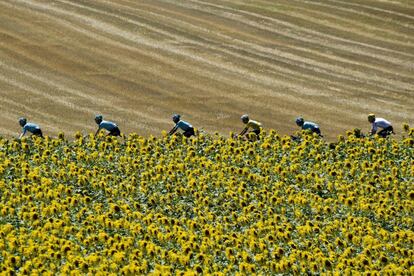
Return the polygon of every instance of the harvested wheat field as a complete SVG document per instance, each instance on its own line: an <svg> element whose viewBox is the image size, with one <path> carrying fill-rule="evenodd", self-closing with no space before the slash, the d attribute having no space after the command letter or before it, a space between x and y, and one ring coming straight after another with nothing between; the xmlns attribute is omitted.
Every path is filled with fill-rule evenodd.
<svg viewBox="0 0 414 276"><path fill-rule="evenodd" d="M119 124L122 131L156 136L172 127L171 114L178 112L197 128L210 132L218 131L224 135L242 129L240 114L248 113L267 128L274 128L282 134L289 134L297 129L294 120L298 114L318 123L328 139L333 139L346 130L358 127L366 131L369 126L365 116L372 112L391 121L400 133L402 123L414 124L414 1L408 0L382 1L342 0L255 0L251 1L233 0L184 1L168 0L103 0L97 1L65 0L0 0L0 134L15 137L20 130L17 118L23 115L40 124L47 135L56 135L60 130L71 134L79 130L86 133L95 130L94 115L100 113Z"/></svg>

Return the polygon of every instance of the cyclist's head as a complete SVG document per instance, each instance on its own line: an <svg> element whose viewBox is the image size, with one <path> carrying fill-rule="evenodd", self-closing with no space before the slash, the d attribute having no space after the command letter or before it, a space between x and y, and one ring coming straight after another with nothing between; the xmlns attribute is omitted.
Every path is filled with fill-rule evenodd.
<svg viewBox="0 0 414 276"><path fill-rule="evenodd" d="M249 121L249 116L246 114L245 114L241 116L241 119L243 123L247 124Z"/></svg>
<svg viewBox="0 0 414 276"><path fill-rule="evenodd" d="M98 125L99 124L103 121L103 116L101 115L96 115L95 117L95 121Z"/></svg>
<svg viewBox="0 0 414 276"><path fill-rule="evenodd" d="M371 123L375 122L375 117L376 119L375 114L372 114L372 113L368 115L368 121Z"/></svg>
<svg viewBox="0 0 414 276"><path fill-rule="evenodd" d="M301 117L297 117L295 121L298 126L302 126L304 123L304 119Z"/></svg>
<svg viewBox="0 0 414 276"><path fill-rule="evenodd" d="M20 118L19 119L19 123L23 128L24 124L25 126L27 122L27 119L23 117L22 117Z"/></svg>
<svg viewBox="0 0 414 276"><path fill-rule="evenodd" d="M172 117L172 119L174 123L178 123L180 121L181 115L177 114L174 114Z"/></svg>

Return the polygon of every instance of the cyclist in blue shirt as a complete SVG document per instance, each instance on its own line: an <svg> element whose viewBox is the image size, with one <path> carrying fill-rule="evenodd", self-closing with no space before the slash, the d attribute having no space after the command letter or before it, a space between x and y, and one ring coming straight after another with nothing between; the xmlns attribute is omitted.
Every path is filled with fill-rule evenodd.
<svg viewBox="0 0 414 276"><path fill-rule="evenodd" d="M43 136L42 132L40 128L37 124L33 123L28 123L26 118L22 118L19 118L19 123L23 130L19 137L20 140L26 133L28 131L34 135L43 138Z"/></svg>
<svg viewBox="0 0 414 276"><path fill-rule="evenodd" d="M176 124L173 128L169 133L169 135L171 135L175 133L179 128L183 130L183 135L188 138L188 137L195 136L195 132L193 126L187 122L182 120L181 119L181 115L177 114L174 114L172 118L174 123Z"/></svg>
<svg viewBox="0 0 414 276"><path fill-rule="evenodd" d="M315 133L322 137L321 132L319 127L316 123L308 121L303 121L305 120L301 117L297 117L299 118L296 118L296 124L304 130L308 130L312 132L313 133Z"/></svg>
<svg viewBox="0 0 414 276"><path fill-rule="evenodd" d="M121 136L121 133L119 128L117 124L113 122L103 120L103 116L101 115L96 115L95 117L95 121L99 126L98 130L96 131L95 136L98 134L101 129L105 129L110 132L106 135L109 136Z"/></svg>

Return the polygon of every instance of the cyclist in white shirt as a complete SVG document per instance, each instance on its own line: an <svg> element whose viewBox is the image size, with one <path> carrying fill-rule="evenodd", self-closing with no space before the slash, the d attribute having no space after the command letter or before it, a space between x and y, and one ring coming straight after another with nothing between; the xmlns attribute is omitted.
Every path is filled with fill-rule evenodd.
<svg viewBox="0 0 414 276"><path fill-rule="evenodd" d="M370 133L370 135L378 134L380 136L384 138L391 134L395 134L393 130L393 128L390 122L382 118L376 118L375 114L369 114L368 116L368 120L372 125ZM380 130L377 134L378 128L380 128L383 130Z"/></svg>
<svg viewBox="0 0 414 276"><path fill-rule="evenodd" d="M101 115L96 115L95 117L95 121L99 126L98 130L96 131L95 136L98 134L101 129L105 129L110 132L106 135L111 136L121 136L121 133L119 128L116 123L108 121L103 120L103 116Z"/></svg>

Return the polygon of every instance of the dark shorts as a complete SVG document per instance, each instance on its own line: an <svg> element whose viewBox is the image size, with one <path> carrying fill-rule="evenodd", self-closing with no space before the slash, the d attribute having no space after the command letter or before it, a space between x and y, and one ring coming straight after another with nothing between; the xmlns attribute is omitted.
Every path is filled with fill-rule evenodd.
<svg viewBox="0 0 414 276"><path fill-rule="evenodd" d="M188 137L195 136L195 133L194 128L191 128L186 131L184 133L183 131L183 135L188 138Z"/></svg>
<svg viewBox="0 0 414 276"><path fill-rule="evenodd" d="M394 133L393 128L394 127L390 126L386 128L385 128L378 132L378 135L384 138L393 133Z"/></svg>
<svg viewBox="0 0 414 276"><path fill-rule="evenodd" d="M260 129L256 129L258 130L252 130L251 132L256 134L258 137L260 133Z"/></svg>
<svg viewBox="0 0 414 276"><path fill-rule="evenodd" d="M321 132L319 128L316 128L312 129L313 134L314 133L318 133L316 134L321 135Z"/></svg>
<svg viewBox="0 0 414 276"><path fill-rule="evenodd" d="M111 130L108 134L108 136L121 136L121 133L119 128L117 127L115 127L115 128Z"/></svg>
<svg viewBox="0 0 414 276"><path fill-rule="evenodd" d="M252 130L248 133L254 133L257 137L258 139L260 134L260 129L257 130Z"/></svg>
<svg viewBox="0 0 414 276"><path fill-rule="evenodd" d="M43 138L43 135L41 129L35 129L32 133L32 135L38 136Z"/></svg>

